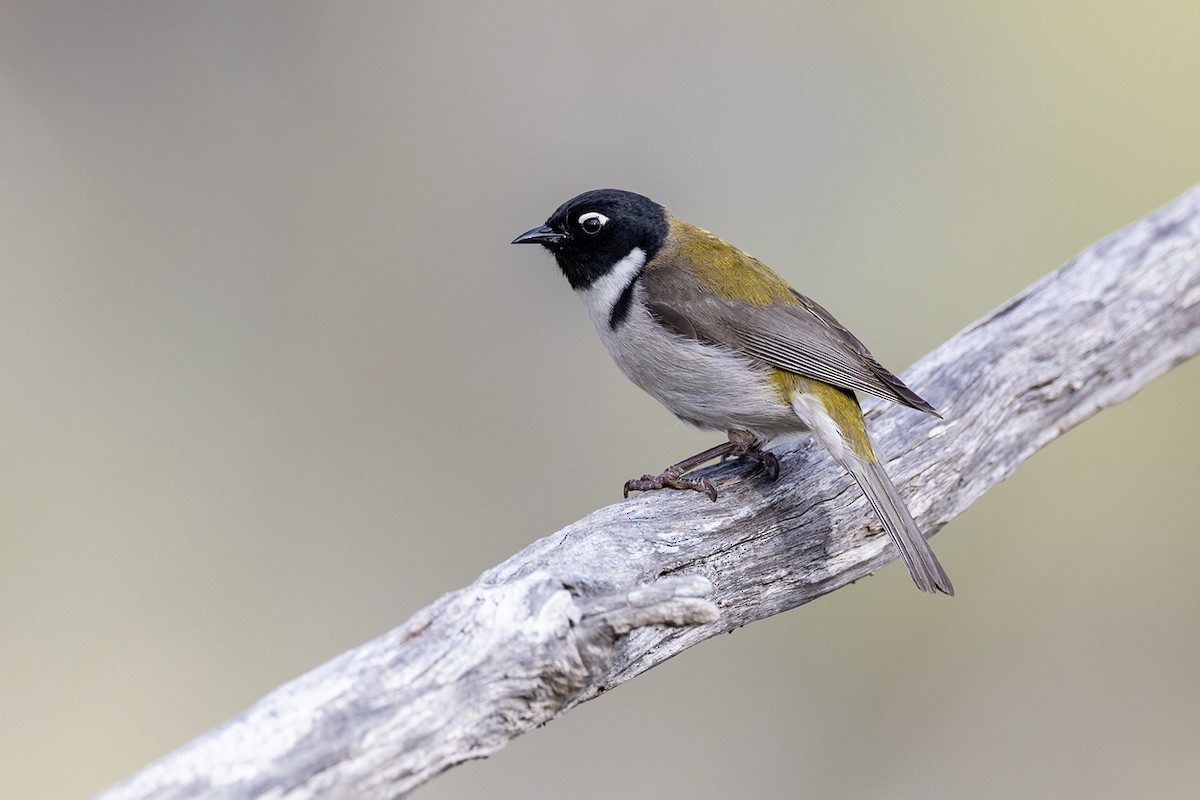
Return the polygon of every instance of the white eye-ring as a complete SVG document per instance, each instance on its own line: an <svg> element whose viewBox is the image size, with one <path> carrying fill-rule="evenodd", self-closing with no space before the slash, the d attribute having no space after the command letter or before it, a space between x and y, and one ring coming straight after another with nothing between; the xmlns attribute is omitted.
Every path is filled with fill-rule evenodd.
<svg viewBox="0 0 1200 800"><path fill-rule="evenodd" d="M592 235L599 233L603 226L609 221L607 217L597 212L588 212L580 216L577 221L581 229L587 234Z"/></svg>

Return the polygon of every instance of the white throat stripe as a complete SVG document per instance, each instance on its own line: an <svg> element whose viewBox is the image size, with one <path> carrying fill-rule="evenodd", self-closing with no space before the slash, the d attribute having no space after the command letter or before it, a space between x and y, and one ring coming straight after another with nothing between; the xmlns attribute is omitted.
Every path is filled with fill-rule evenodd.
<svg viewBox="0 0 1200 800"><path fill-rule="evenodd" d="M582 301L589 315L598 326L602 320L606 325L612 312L614 305L628 286L639 274L646 261L646 253L640 248L635 247L609 271L593 282L591 286L580 292Z"/></svg>

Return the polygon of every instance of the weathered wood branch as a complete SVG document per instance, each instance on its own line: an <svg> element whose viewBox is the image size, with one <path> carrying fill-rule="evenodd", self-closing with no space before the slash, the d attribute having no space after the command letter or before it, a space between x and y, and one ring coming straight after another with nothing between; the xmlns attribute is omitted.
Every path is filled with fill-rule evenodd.
<svg viewBox="0 0 1200 800"><path fill-rule="evenodd" d="M810 601L875 571L896 555L853 483L818 449L803 440L781 451L780 480L742 479L744 468L729 464L709 471L722 493L716 505L693 493L657 493L615 503L528 547L461 590L445 596L400 626L283 686L243 713L106 792L102 798L394 798L459 762L493 753L511 739L707 638ZM869 400L868 417L881 454L924 531L935 533L1035 451L1105 407L1118 403L1200 349L1200 190L1198 186L1168 205L1102 241L945 343L906 373L904 378L943 412L943 421Z"/></svg>

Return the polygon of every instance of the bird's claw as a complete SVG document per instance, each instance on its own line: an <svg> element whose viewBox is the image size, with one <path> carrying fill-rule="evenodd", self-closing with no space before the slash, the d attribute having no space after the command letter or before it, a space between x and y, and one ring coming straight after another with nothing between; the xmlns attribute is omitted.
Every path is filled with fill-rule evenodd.
<svg viewBox="0 0 1200 800"><path fill-rule="evenodd" d="M767 451L763 451L760 463L766 470L767 477L773 482L779 477L780 467L778 459L773 453Z"/></svg>
<svg viewBox="0 0 1200 800"><path fill-rule="evenodd" d="M729 456L746 458L757 462L755 470L765 469L766 475L772 482L778 478L780 471L779 459L772 453L754 444L748 446L736 448Z"/></svg>

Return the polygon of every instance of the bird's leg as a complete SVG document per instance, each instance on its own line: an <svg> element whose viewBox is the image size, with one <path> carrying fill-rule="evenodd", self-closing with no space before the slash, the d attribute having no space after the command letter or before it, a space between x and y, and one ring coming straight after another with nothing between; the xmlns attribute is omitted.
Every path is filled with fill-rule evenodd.
<svg viewBox="0 0 1200 800"><path fill-rule="evenodd" d="M624 496L628 497L630 491L646 491L666 488L677 489L689 489L705 493L715 502L717 498L717 490L711 481L706 478L684 478L685 473L709 461L719 458L723 459L732 453L737 446L734 442L729 441L687 458L669 467L658 476L644 475L640 478L627 481L624 485Z"/></svg>
<svg viewBox="0 0 1200 800"><path fill-rule="evenodd" d="M762 449L763 441L752 433L741 430L732 430L728 432L729 441L692 456L669 467L657 476L644 475L640 478L627 481L624 486L624 496L628 497L630 491L647 491L667 488L695 490L707 494L712 501L717 501L717 491L715 486L708 478L687 478L684 474L706 463L719 458L723 461L729 457L744 457L756 461L758 468L766 468L769 479L775 480L780 472L777 458L771 453Z"/></svg>
<svg viewBox="0 0 1200 800"><path fill-rule="evenodd" d="M766 469L768 478L773 481L777 479L779 474L779 463L777 457L769 451L763 449L764 440L752 433L742 430L729 430L728 434L730 442L734 447L728 456L748 458L757 462L759 467Z"/></svg>

